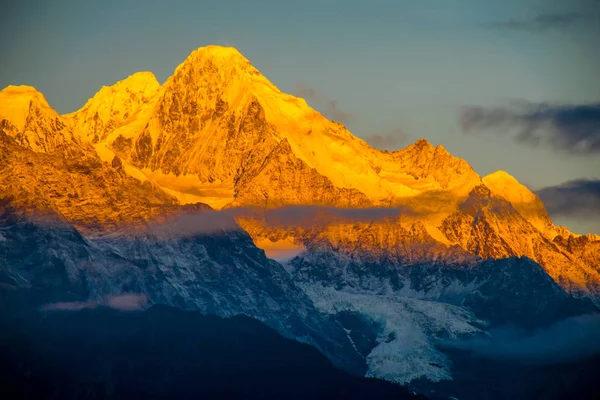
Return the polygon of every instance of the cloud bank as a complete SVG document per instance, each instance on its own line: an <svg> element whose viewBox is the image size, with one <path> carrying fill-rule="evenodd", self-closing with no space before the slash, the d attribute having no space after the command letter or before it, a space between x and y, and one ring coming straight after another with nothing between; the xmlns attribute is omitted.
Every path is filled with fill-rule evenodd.
<svg viewBox="0 0 600 400"><path fill-rule="evenodd" d="M460 118L460 124L464 134L499 134L510 135L518 142L534 146L548 146L558 151L581 155L590 155L600 153L600 103L575 105L557 105L525 103L508 108L496 108L468 107L462 111Z"/></svg>
<svg viewBox="0 0 600 400"><path fill-rule="evenodd" d="M543 188L536 191L537 196L542 200L547 210L551 216L562 216L575 217L583 219L600 217L600 179L579 179L570 181L558 185Z"/></svg>
<svg viewBox="0 0 600 400"><path fill-rule="evenodd" d="M531 364L556 364L585 359L600 355L600 314L590 314L565 319L548 327L527 333L512 327L504 327L492 330L487 337L475 337L470 339L441 342L441 347L446 347L470 351L481 357L497 359L504 359Z"/></svg>
<svg viewBox="0 0 600 400"><path fill-rule="evenodd" d="M369 208L340 208L325 206L317 206L289 205L277 208L245 207L234 208L217 211L205 211L193 213L186 212L151 225L150 230L153 234L163 238L182 237L189 237L199 235L210 235L231 232L243 232L242 228L237 224L236 219L243 218L257 219L271 228L309 228L347 221L360 222L368 222L397 217L401 215L410 216L418 215L408 207L399 206L388 208L377 207Z"/></svg>

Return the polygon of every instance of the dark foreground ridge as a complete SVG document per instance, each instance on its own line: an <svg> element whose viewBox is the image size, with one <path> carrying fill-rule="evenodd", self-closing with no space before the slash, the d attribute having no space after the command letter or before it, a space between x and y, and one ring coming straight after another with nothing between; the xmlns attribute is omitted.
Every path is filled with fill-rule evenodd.
<svg viewBox="0 0 600 400"><path fill-rule="evenodd" d="M409 394L404 388L385 381L354 376L337 369L313 347L282 337L273 330L251 318L242 315L227 319L164 306L155 306L145 311L123 312L101 307L76 311L37 312L26 317L12 318L3 317L0 339L0 397L4 399L166 399L219 398L262 399L311 399L315 398L374 399L400 399L419 398Z"/></svg>

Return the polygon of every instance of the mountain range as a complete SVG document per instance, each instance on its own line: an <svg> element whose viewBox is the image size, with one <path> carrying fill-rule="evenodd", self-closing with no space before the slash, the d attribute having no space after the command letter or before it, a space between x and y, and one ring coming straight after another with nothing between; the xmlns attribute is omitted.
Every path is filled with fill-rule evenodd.
<svg viewBox="0 0 600 400"><path fill-rule="evenodd" d="M0 273L6 313L50 303L81 303L129 293L144 293L152 304L162 304L226 317L243 314L256 318L284 335L315 346L337 366L355 374L383 378L398 383L451 381L456 374L451 357L437 346L440 341L481 335L495 328L511 324L530 332L578 315L597 312L600 301L600 236L580 235L553 224L539 197L502 170L481 178L467 162L422 139L399 151L379 151L311 108L305 100L281 92L233 47L208 46L195 50L161 86L151 72L139 72L111 86L102 87L81 109L63 116L54 111L41 93L29 86L8 86L0 94ZM418 389L429 396L431 385Z"/></svg>

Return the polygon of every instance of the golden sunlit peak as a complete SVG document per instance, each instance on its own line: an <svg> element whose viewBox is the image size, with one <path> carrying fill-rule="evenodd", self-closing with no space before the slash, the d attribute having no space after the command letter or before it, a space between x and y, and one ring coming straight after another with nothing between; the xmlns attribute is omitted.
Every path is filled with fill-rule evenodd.
<svg viewBox="0 0 600 400"><path fill-rule="evenodd" d="M412 144L407 147L407 149L414 149L420 151L422 151L428 149L434 150L434 147L428 140L424 138L420 138Z"/></svg>
<svg viewBox="0 0 600 400"><path fill-rule="evenodd" d="M0 119L7 119L20 130L24 129L30 110L32 104L41 109L47 110L54 114L54 112L41 92L37 91L34 87L25 85L15 86L11 85L0 91Z"/></svg>
<svg viewBox="0 0 600 400"><path fill-rule="evenodd" d="M175 69L175 75L185 66L193 65L196 66L202 66L207 65L207 71L214 72L220 71L221 73L232 69L241 70L248 72L252 75L261 75L251 64L250 61L246 58L235 48L216 45L208 45L210 46L201 47L191 52L189 56Z"/></svg>
<svg viewBox="0 0 600 400"><path fill-rule="evenodd" d="M497 171L483 177L484 183L489 186L502 187L506 188L512 186L521 188L530 191L518 182L519 181L513 176L507 172L502 170Z"/></svg>
<svg viewBox="0 0 600 400"><path fill-rule="evenodd" d="M49 107L49 105L43 94L34 87L26 85L9 85L0 92L5 99L12 99L9 101L28 101L32 99L36 99L43 105Z"/></svg>
<svg viewBox="0 0 600 400"><path fill-rule="evenodd" d="M114 90L118 90L127 89L130 91L135 92L146 93L151 94L155 92L160 88L160 84L155 76L152 72L148 71L144 71L140 72L137 72L118 82L111 86L105 86L102 88L114 88Z"/></svg>
<svg viewBox="0 0 600 400"><path fill-rule="evenodd" d="M153 72L147 71L143 71L139 72L136 72L129 76L121 82L137 83L138 82L147 83L149 82L154 83L154 82L158 83L158 81L156 77Z"/></svg>
<svg viewBox="0 0 600 400"><path fill-rule="evenodd" d="M203 47L201 47L195 50L188 56L188 60L190 59L194 59L198 57L207 57L225 59L236 58L240 58L247 61L247 60L236 48L228 46L210 45Z"/></svg>
<svg viewBox="0 0 600 400"><path fill-rule="evenodd" d="M490 188L494 192L504 197L511 202L515 203L530 202L536 200L536 196L525 186L518 182L518 180L503 170L499 170L482 178L484 184Z"/></svg>

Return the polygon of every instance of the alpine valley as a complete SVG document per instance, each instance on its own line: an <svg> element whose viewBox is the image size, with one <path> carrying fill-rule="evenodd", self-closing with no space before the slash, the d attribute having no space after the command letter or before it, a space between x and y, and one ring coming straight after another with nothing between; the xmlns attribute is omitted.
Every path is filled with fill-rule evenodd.
<svg viewBox="0 0 600 400"><path fill-rule="evenodd" d="M283 336L313 346L335 366L352 375L383 379L408 388L396 395L410 397L409 391L433 398L485 399L526 397L534 393L543 398L583 398L594 390L600 365L596 351L582 359L540 364L535 368L518 357L499 360L474 350L470 344L484 342L509 327L519 332L516 342L600 312L600 236L580 235L553 224L540 198L503 170L480 177L467 162L422 139L399 151L379 151L310 107L304 99L282 93L233 47L208 46L193 51L162 86L151 72L141 72L99 90L80 110L60 116L33 86L9 86L0 92L0 287L3 324L19 316L101 306L121 308L123 300L144 296L143 306L159 320L167 319L172 308L229 318L242 314L259 321ZM232 318L222 329L253 323ZM101 321L122 318L107 312L98 316ZM397 385L379 387L393 392Z"/></svg>

